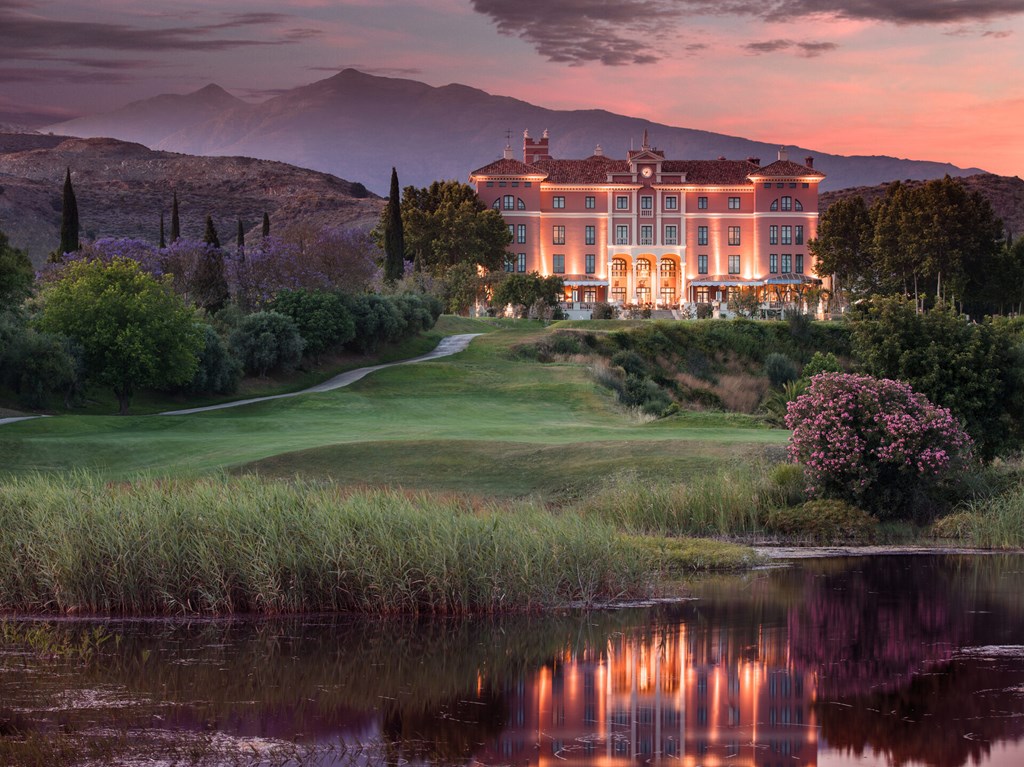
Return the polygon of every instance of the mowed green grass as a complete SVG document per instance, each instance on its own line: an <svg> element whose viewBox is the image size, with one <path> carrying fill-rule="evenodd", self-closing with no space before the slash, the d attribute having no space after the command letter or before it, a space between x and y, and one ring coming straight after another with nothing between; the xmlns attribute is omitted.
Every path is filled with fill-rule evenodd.
<svg viewBox="0 0 1024 767"><path fill-rule="evenodd" d="M588 485L617 470L629 469L653 476L685 476L759 453L767 446L783 444L789 433L761 428L753 420L721 414L688 414L643 424L617 406L611 393L595 385L584 366L567 363L542 364L510 357L509 348L546 332L534 324L506 326L457 319L442 326L446 333L488 331L457 357L380 371L345 389L188 416L62 416L0 426L0 473L67 472L83 468L113 479L142 474L184 476L227 470L285 476L297 473L353 483L478 492L490 495L560 495Z"/></svg>

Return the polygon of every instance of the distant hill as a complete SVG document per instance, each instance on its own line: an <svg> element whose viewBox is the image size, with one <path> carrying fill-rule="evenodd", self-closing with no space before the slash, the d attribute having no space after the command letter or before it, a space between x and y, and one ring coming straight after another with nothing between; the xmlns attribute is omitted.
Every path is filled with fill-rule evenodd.
<svg viewBox="0 0 1024 767"><path fill-rule="evenodd" d="M135 141L154 148L200 155L242 155L278 160L356 180L379 193L386 194L392 165L397 167L402 185L424 186L440 178L467 179L469 172L501 157L507 130L512 132L512 147L519 153L524 128L537 135L548 128L554 157L589 157L600 143L608 156L622 158L648 128L652 143L676 159L775 158L779 146L711 132L671 126L600 110L563 111L547 109L459 84L435 87L413 80L379 77L348 69L329 78L293 89L257 105L242 102L214 85L185 96L164 95L134 103L110 113L85 117L51 126L47 130L85 137L111 136ZM816 157L815 167L829 175L823 189L875 184L894 178L924 179L980 173L981 169L881 156L846 157L800 147L790 147L790 158ZM786 136L778 136L779 143L789 143Z"/></svg>
<svg viewBox="0 0 1024 767"><path fill-rule="evenodd" d="M988 199L996 215L1002 219L1007 232L1015 238L1024 235L1024 181L1018 177L1009 177L990 174L978 174L961 178L967 189L979 192ZM869 206L885 195L892 182L871 186L863 186L837 190L823 193L819 199L822 212L837 200L856 195L862 196ZM922 185L921 181L908 180L901 182L911 187Z"/></svg>
<svg viewBox="0 0 1024 767"><path fill-rule="evenodd" d="M177 190L183 236L201 238L207 214L212 214L223 242L234 242L239 217L251 237L259 232L264 211L270 214L272 229L278 231L288 223L302 221L315 225L367 228L376 223L384 201L372 194L362 198L353 196L353 183L334 176L277 162L240 157L200 157L151 150L142 145L111 139L83 139L33 134L0 134L0 228L39 265L58 243L62 187L66 168L70 167L79 208L82 233L84 237L117 236L139 237L158 243L160 213L164 212L169 232L172 191Z"/></svg>

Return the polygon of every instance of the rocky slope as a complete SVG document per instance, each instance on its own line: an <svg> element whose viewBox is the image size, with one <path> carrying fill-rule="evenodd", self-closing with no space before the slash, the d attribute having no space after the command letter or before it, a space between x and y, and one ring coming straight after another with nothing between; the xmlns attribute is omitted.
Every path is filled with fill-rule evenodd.
<svg viewBox="0 0 1024 767"><path fill-rule="evenodd" d="M512 131L512 147L519 153L524 128L536 135L549 128L554 157L588 157L600 143L608 156L622 158L647 128L652 142L674 159L756 158L774 160L779 145L709 132L670 126L600 110L556 111L458 84L436 87L412 80L373 76L349 68L329 78L291 90L257 105L240 102L214 85L184 96L156 96L104 115L90 116L51 126L49 130L79 136L116 136L157 148L203 155L242 155L279 160L360 181L370 189L386 195L392 165L397 167L401 183L423 186L442 178L466 179L470 171L501 157L507 131ZM791 146L790 157L816 156L816 166L828 175L824 189L873 184L896 178L924 179L981 172L944 163L904 160L886 156L846 157Z"/></svg>
<svg viewBox="0 0 1024 767"><path fill-rule="evenodd" d="M384 201L373 195L353 196L353 183L334 176L281 163L244 157L201 157L151 150L142 145L110 139L82 139L32 134L0 134L0 229L7 233L14 245L27 251L36 265L58 244L63 178L70 167L78 204L83 237L132 236L159 242L159 217L163 211L169 233L172 192L177 190L183 236L202 237L207 213L213 216L222 242L234 242L239 217L250 236L259 232L264 211L270 215L273 232L292 222L307 222L315 226L371 227L377 220Z"/></svg>

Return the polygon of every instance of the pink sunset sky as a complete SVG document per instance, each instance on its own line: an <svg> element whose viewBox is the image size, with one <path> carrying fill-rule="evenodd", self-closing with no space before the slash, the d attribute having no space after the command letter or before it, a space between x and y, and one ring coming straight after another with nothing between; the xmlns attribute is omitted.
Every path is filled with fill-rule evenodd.
<svg viewBox="0 0 1024 767"><path fill-rule="evenodd" d="M214 81L241 98L259 100L352 67L374 74L411 78L435 85L457 82L551 108L599 108L665 123L841 154L878 154L951 162L1007 175L1024 174L1024 0L275 0L185 2L142 0L0 0L0 122L40 125L115 107L160 93L186 93Z"/></svg>

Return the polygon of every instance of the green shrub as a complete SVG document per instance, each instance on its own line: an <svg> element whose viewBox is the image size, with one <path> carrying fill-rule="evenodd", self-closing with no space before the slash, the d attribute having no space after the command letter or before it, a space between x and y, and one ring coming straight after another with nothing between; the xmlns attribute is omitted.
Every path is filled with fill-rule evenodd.
<svg viewBox="0 0 1024 767"><path fill-rule="evenodd" d="M235 392L243 372L243 367L239 360L233 355L214 328L209 325L203 325L204 346L199 355L199 365L192 381L187 385L186 390L191 393L231 394Z"/></svg>
<svg viewBox="0 0 1024 767"><path fill-rule="evenodd" d="M615 306L606 302L597 302L594 306L592 312L592 319L597 320L615 320L618 316L618 312Z"/></svg>
<svg viewBox="0 0 1024 767"><path fill-rule="evenodd" d="M286 373L292 371L301 360L304 342L293 320L289 317L274 311L260 311L244 318L230 336L230 348L248 373L263 377L272 370L279 370Z"/></svg>
<svg viewBox="0 0 1024 767"><path fill-rule="evenodd" d="M823 373L842 373L843 370L836 357L832 352L824 352L816 351L801 372L801 379L808 380L817 375Z"/></svg>
<svg viewBox="0 0 1024 767"><path fill-rule="evenodd" d="M622 350L614 354L611 358L611 363L616 366L620 367L629 375L637 377L643 377L648 375L649 369L648 364L644 357L632 350Z"/></svg>
<svg viewBox="0 0 1024 767"><path fill-rule="evenodd" d="M293 320L305 343L303 351L317 360L322 353L351 341L355 335L355 324L340 294L317 290L300 289L280 291L270 306L272 310L287 316Z"/></svg>
<svg viewBox="0 0 1024 767"><path fill-rule="evenodd" d="M797 380L799 373L796 363L786 355L778 353L771 353L765 358L764 367L765 374L767 375L773 386L778 387L786 383Z"/></svg>
<svg viewBox="0 0 1024 767"><path fill-rule="evenodd" d="M769 512L765 525L768 529L786 536L814 543L832 544L841 543L868 543L875 539L878 524L877 520L866 512L838 499L821 499L809 501L800 506L779 508Z"/></svg>

